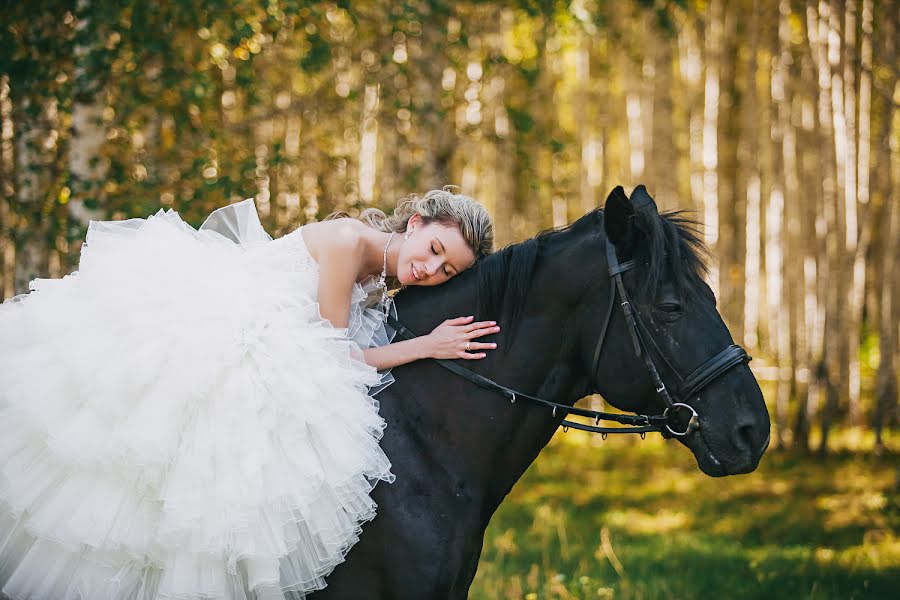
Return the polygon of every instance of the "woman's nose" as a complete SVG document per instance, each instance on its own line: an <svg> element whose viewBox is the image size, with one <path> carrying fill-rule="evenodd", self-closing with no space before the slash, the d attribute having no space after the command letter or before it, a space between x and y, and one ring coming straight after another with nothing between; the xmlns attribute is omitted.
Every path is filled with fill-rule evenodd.
<svg viewBox="0 0 900 600"><path fill-rule="evenodd" d="M433 275L436 273L440 273L444 265L444 259L439 256L436 256L433 261L431 261L428 267L428 274Z"/></svg>

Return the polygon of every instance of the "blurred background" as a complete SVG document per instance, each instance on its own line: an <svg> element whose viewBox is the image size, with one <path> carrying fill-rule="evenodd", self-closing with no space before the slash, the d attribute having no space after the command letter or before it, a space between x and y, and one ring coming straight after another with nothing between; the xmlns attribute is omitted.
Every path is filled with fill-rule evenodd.
<svg viewBox="0 0 900 600"><path fill-rule="evenodd" d="M150 2L107 0L3 2L0 13L0 299L27 291L30 278L61 276L75 269L88 221L145 216L172 207L196 226L218 206L254 196L267 231L277 236L338 209L389 208L409 193L455 183L493 213L501 246L573 220L602 203L612 187L645 184L662 209L693 209L714 257L709 280L735 339L750 351L773 418L773 447L757 474L717 482L701 476L685 450L657 440L597 440L575 432L558 435L500 509L490 528L472 598L881 597L900 589L900 489L897 374L900 367L900 4L895 0L598 0L422 1L177 0Z"/></svg>

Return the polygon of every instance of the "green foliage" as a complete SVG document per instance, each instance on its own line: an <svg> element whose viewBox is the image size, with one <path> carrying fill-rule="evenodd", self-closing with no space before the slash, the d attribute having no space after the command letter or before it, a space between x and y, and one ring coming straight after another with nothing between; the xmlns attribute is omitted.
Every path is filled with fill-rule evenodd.
<svg viewBox="0 0 900 600"><path fill-rule="evenodd" d="M322 71L331 60L331 47L328 42L321 37L317 32L307 35L308 49L300 61L300 66L306 71L312 73L317 73Z"/></svg>
<svg viewBox="0 0 900 600"><path fill-rule="evenodd" d="M450 107L465 102L463 84L432 97L409 91L439 86L444 70L453 68L463 82L468 64L475 59L484 66L485 76L503 77L514 101L505 102L516 146L526 147L538 140L560 154L571 141L554 128L549 112L528 102L535 90L549 102L545 62L540 57L544 41L555 26L579 27L569 3L558 0L522 0L502 7L480 2L325 2L290 0L177 0L159 3L136 3L125 0L70 2L47 0L38 9L21 3L5 3L1 9L0 43L11 50L0 54L0 75L8 74L19 132L42 127L56 128L57 144L35 169L51 163L57 176L42 179L41 196L66 199L55 204L63 220L70 195L107 219L155 213L162 199L197 220L220 203L255 193L262 171L288 169L296 177L299 157L285 151L279 139L258 140L254 124L294 114L300 104L307 107L302 114L305 164L344 164L348 150L335 150L346 129L340 121L359 122L363 89L369 83L379 84L382 130L396 121L395 115L409 110L416 127L447 121ZM99 126L107 132L107 142L92 162L101 169L102 181L79 181L67 174L74 131L66 123L76 103L88 104L99 99L108 107ZM500 10L512 10L521 27L513 35L538 54L511 64L502 50L485 48L485 25L494 25ZM411 159L396 174L407 190L423 188L435 174ZM512 150L523 159L520 178L536 191L543 185L529 150ZM413 156L432 151L438 156L453 155L447 148L419 148L415 130L398 135ZM422 44L425 54L398 59L394 53L399 42ZM345 203L356 203L350 183L325 183L329 175L320 173L318 186L351 192ZM55 123L39 123L48 100L54 100L61 119ZM349 85L337 95L334 78L341 69L350 74ZM261 142L269 147L263 168L254 157ZM62 227L77 251L79 227ZM597 19L607 11L600 2L585 5ZM325 214L344 202L339 198L326 198ZM359 63L363 51L375 55L369 69ZM287 109L276 105L286 92L291 99ZM455 133L447 126L438 139L449 140ZM25 207L19 207L26 222L34 218ZM66 257L73 265L78 253ZM527 39L533 31L541 40Z"/></svg>
<svg viewBox="0 0 900 600"><path fill-rule="evenodd" d="M676 22L674 17L676 12L685 10L687 7L687 0L665 0L661 2L658 0L637 0L637 4L643 9L652 12L655 18L656 24L661 30L672 36L677 34Z"/></svg>
<svg viewBox="0 0 900 600"><path fill-rule="evenodd" d="M535 125L535 120L526 109L519 109L507 104L506 109L508 114L516 130L516 131L527 134L532 130Z"/></svg>

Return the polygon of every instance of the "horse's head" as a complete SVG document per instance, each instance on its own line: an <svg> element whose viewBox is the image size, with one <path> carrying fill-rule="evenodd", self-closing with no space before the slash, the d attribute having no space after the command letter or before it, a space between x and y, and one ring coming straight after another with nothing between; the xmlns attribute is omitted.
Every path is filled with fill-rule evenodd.
<svg viewBox="0 0 900 600"><path fill-rule="evenodd" d="M582 346L596 389L616 408L647 414L661 414L669 404L650 375L654 366L674 402L689 405L669 411L676 433L687 429L692 407L698 418L688 434L676 437L692 451L702 471L713 477L754 471L769 442L770 420L761 392L749 367L739 359L743 351L732 347L733 339L717 310L714 294L704 282L704 249L692 222L674 213L660 215L653 200L641 185L634 191L630 200L619 186L608 197L603 215L606 244L610 242L616 251L606 262L633 262L633 267L621 273L623 285L637 318L629 325L619 298L615 303L604 345L598 356L595 351L599 328L607 310L606 297L591 293L584 302L597 327L585 328ZM617 294L615 281L603 268L595 276L606 283L609 294ZM728 366L718 369L715 361L730 362ZM702 366L699 377L690 378Z"/></svg>

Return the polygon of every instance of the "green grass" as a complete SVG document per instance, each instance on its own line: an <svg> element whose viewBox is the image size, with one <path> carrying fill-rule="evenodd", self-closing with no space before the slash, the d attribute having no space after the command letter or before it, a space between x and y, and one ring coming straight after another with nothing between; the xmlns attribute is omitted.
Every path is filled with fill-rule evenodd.
<svg viewBox="0 0 900 600"><path fill-rule="evenodd" d="M700 472L688 450L676 443L649 437L644 441L612 437L606 441L573 430L556 435L496 513L487 532L480 567L470 593L472 600L602 598L630 599L709 598L747 599L766 598L900 598L900 461L895 454L877 457L870 452L842 450L824 457L770 450L759 469L752 474L713 480Z"/></svg>

